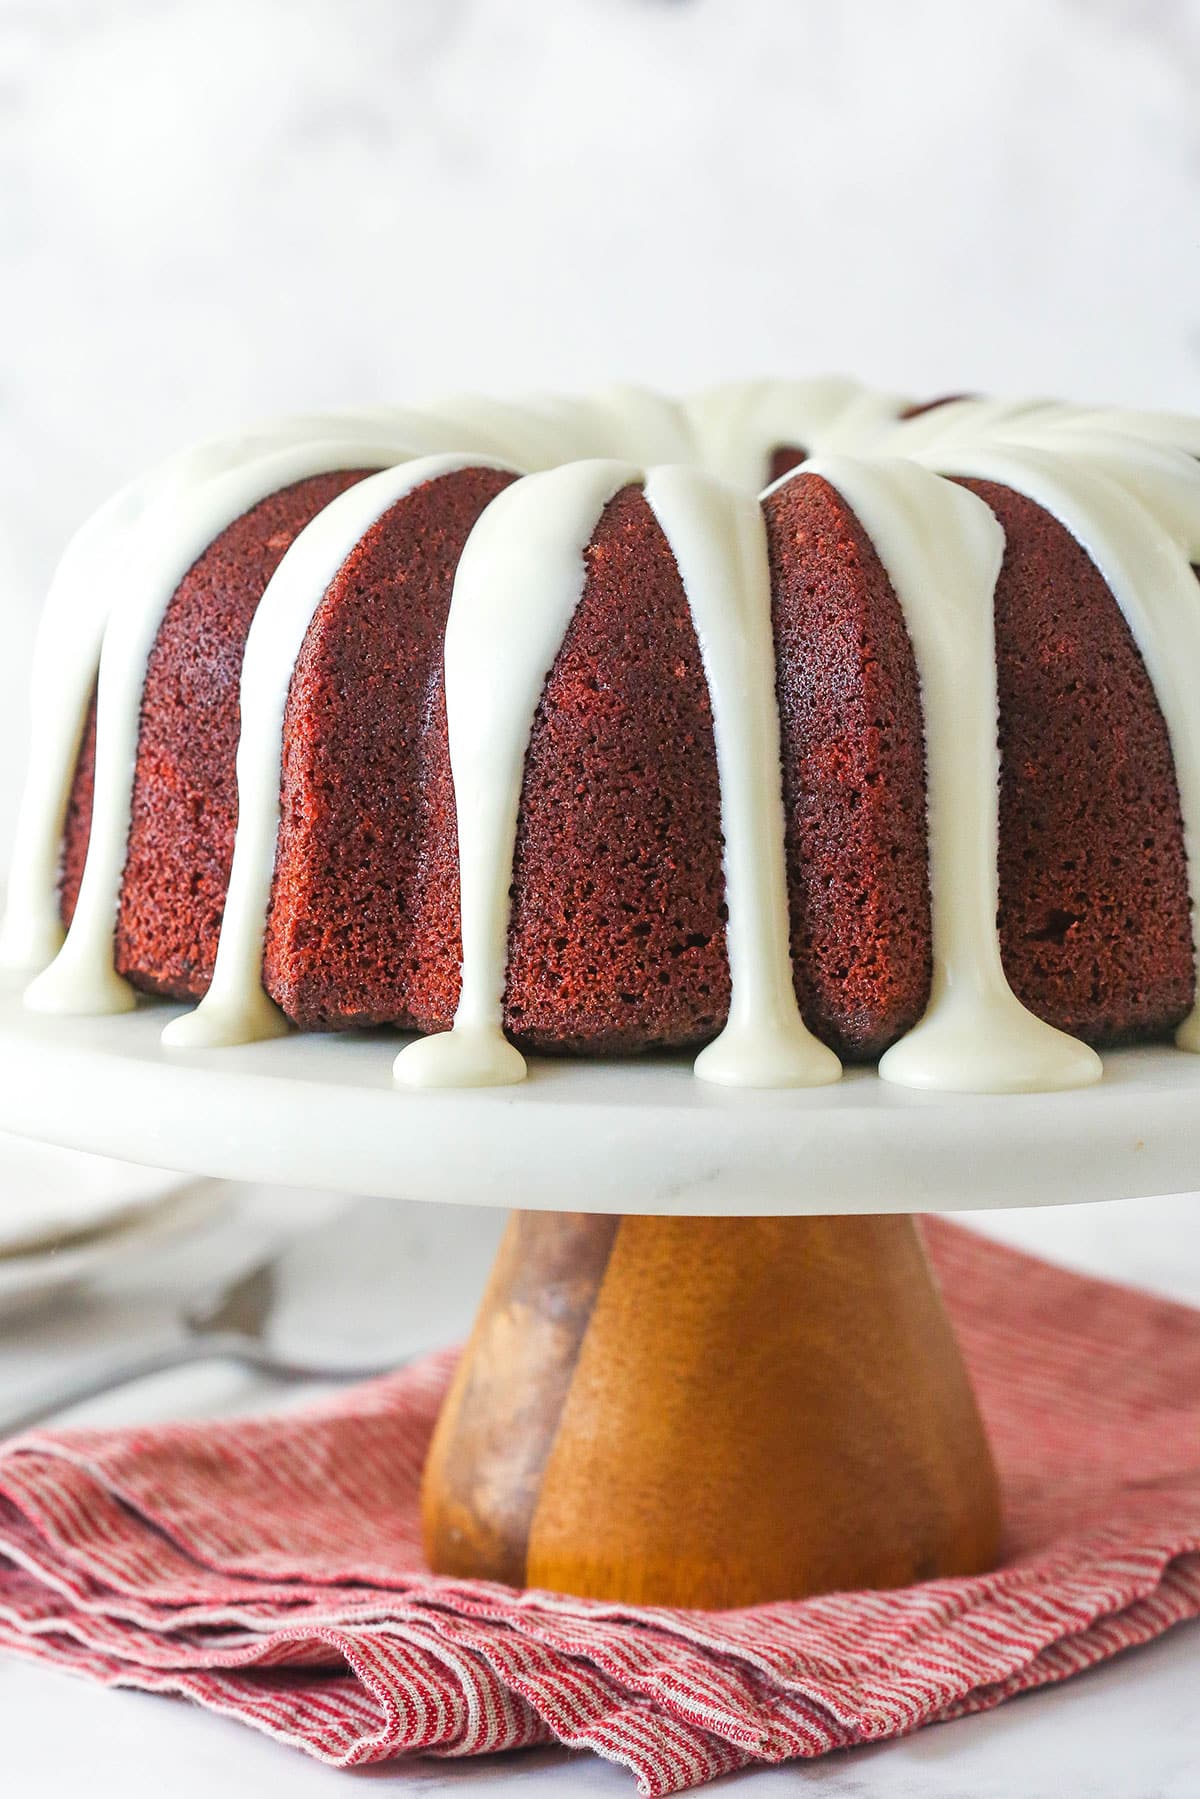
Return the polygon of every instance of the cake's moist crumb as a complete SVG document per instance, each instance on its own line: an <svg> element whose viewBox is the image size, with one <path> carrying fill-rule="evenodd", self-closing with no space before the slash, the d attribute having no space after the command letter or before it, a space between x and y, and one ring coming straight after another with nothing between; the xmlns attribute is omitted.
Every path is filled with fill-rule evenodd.
<svg viewBox="0 0 1200 1799"><path fill-rule="evenodd" d="M237 813L235 762L240 726L238 688L246 635L266 584L295 536L329 501L369 471L340 471L305 479L263 500L226 528L186 574L168 605L149 659L142 704L129 840L115 939L116 967L137 986L179 998L199 998L211 980L231 864ZM90 826L90 759L85 755L77 771L64 848L63 911L68 918L73 910L86 840L84 809Z"/></svg>
<svg viewBox="0 0 1200 1799"><path fill-rule="evenodd" d="M365 535L333 581L311 623L293 676L286 710L277 868L266 943L265 982L272 997L305 1029L411 1022L410 989L428 925L418 900L423 849L430 831L423 777L431 686L439 679L453 579L468 536L483 509L515 477L504 471L469 467L428 482L396 502Z"/></svg>
<svg viewBox="0 0 1200 1799"><path fill-rule="evenodd" d="M875 1058L919 1019L927 1002L931 977L931 935L926 842L923 734L916 666L900 606L871 542L843 498L822 477L799 475L764 500L772 571L787 852L796 990L808 1026L848 1059Z"/></svg>

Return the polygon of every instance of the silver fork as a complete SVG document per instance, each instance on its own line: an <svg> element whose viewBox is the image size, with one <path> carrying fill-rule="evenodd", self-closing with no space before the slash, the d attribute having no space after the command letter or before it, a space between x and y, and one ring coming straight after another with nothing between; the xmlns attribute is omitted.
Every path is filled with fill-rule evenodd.
<svg viewBox="0 0 1200 1799"><path fill-rule="evenodd" d="M217 1290L210 1298L185 1305L179 1315L180 1334L165 1344L91 1359L85 1372L48 1383L43 1390L25 1394L12 1408L0 1407L0 1436L13 1436L59 1412L149 1376L205 1360L228 1359L278 1380L327 1380L350 1382L386 1372L413 1358L398 1355L380 1363L333 1365L282 1355L271 1348L264 1336L279 1292L275 1257L269 1257Z"/></svg>

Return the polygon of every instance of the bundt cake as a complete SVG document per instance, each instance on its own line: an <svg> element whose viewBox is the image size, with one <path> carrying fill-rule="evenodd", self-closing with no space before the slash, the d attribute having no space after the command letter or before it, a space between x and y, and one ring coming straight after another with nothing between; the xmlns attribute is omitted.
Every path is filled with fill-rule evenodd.
<svg viewBox="0 0 1200 1799"><path fill-rule="evenodd" d="M1187 418L958 397L922 404L832 381L742 383L681 403L638 391L511 406L467 397L431 407L300 418L183 453L119 493L72 541L55 576L35 656L31 752L1 946L8 965L33 971L29 1007L79 1013L127 1010L137 990L199 1005L166 1021L165 1043L200 1050L280 1032L389 1025L421 1034L397 1056L397 1080L415 1085L519 1080L526 1050L598 1055L695 1048L699 1076L731 1085L816 1085L863 1059L904 1085L995 1091L1078 1086L1100 1075L1095 1048L1168 1034L1200 1048L1194 906L1200 838L1200 423Z"/></svg>

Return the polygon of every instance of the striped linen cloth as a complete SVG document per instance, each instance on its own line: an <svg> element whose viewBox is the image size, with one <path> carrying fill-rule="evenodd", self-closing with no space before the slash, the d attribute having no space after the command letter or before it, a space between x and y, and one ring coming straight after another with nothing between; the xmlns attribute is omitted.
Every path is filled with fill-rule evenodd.
<svg viewBox="0 0 1200 1799"><path fill-rule="evenodd" d="M748 1764L815 1756L993 1706L1013 1695L1069 1676L1200 1613L1200 1312L1059 1270L938 1220L926 1231L1002 1468L1008 1530L1002 1566L992 1575L712 1614L632 1608L430 1576L421 1566L417 1497L422 1457L453 1362L452 1351L298 1413L248 1420L28 1435L0 1450L0 1646L97 1681L186 1696L338 1766L362 1764L416 1752L466 1756L556 1740L627 1765L645 1795L674 1793Z"/></svg>

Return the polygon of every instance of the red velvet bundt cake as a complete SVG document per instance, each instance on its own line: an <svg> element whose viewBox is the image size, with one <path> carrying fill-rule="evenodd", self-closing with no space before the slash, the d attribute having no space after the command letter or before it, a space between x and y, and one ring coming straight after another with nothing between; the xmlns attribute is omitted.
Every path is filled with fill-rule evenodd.
<svg viewBox="0 0 1200 1799"><path fill-rule="evenodd" d="M216 1046L279 1030L389 1025L426 1034L399 1055L397 1076L414 1084L517 1079L525 1050L594 1054L697 1048L697 1073L737 1085L795 1084L836 1078L839 1058L873 1061L906 1084L1003 1089L1082 1084L1100 1071L1091 1048L1179 1031L1196 1048L1192 844L1200 839L1200 754L1190 698L1200 684L1200 622L1191 565L1200 555L1200 429L1192 420L958 399L917 407L840 382L745 384L681 405L636 392L520 408L460 400L435 409L299 420L185 454L117 496L75 539L55 580L35 667L33 747L3 941L8 961L41 968L27 1003L56 1011L122 1010L136 989L202 1005L168 1022L166 1042Z"/></svg>

